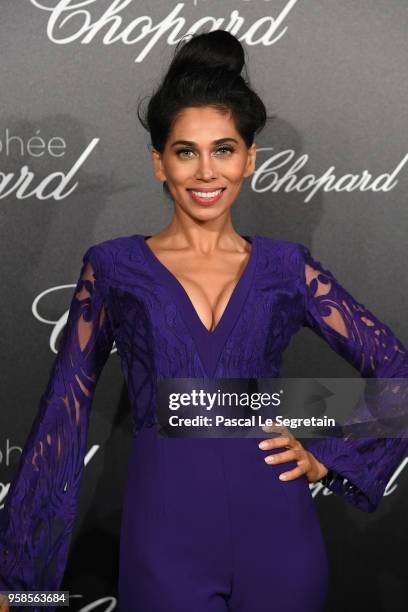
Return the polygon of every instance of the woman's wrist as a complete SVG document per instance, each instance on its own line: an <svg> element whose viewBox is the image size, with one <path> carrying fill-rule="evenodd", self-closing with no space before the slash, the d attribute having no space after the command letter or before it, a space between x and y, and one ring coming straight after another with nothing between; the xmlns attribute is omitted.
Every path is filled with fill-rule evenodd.
<svg viewBox="0 0 408 612"><path fill-rule="evenodd" d="M310 461L312 467L308 475L310 482L316 482L326 478L329 475L330 469L322 463L315 457L311 451L307 451Z"/></svg>

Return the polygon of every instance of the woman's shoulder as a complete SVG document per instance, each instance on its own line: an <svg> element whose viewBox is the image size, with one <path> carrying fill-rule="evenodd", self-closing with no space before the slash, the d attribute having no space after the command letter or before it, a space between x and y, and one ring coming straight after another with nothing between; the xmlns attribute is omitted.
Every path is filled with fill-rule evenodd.
<svg viewBox="0 0 408 612"><path fill-rule="evenodd" d="M131 234L129 235L122 235L115 237L110 238L94 243L90 245L89 249L94 249L100 253L120 251L134 245L141 236L140 234Z"/></svg>
<svg viewBox="0 0 408 612"><path fill-rule="evenodd" d="M272 270L276 273L281 273L285 278L294 277L303 279L305 263L311 260L311 255L307 246L300 242L283 239L279 239L264 235L258 236L259 242L259 250L265 271Z"/></svg>
<svg viewBox="0 0 408 612"><path fill-rule="evenodd" d="M98 257L104 258L107 257L114 260L121 257L125 256L130 253L133 253L138 250L138 246L142 237L140 234L133 234L129 235L121 235L116 237L110 238L91 244L86 253L94 253Z"/></svg>
<svg viewBox="0 0 408 612"><path fill-rule="evenodd" d="M133 234L129 235L121 235L116 237L110 238L91 244L86 251L83 258L91 260L100 271L108 275L113 274L116 268L123 262L125 263L131 260L135 263L140 259L140 239L144 237L139 234Z"/></svg>
<svg viewBox="0 0 408 612"><path fill-rule="evenodd" d="M265 235L256 235L260 244L262 250L266 253L271 253L275 258L279 252L284 256L301 257L310 250L302 243L285 239L280 239Z"/></svg>

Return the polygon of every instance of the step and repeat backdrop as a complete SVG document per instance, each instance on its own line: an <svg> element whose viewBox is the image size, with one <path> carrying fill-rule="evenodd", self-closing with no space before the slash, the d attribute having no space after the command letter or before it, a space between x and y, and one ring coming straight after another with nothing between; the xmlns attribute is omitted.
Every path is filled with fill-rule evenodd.
<svg viewBox="0 0 408 612"><path fill-rule="evenodd" d="M150 95L164 73L179 39L189 32L216 29L230 30L245 46L251 83L275 118L257 138L257 171L246 181L232 212L236 231L302 242L353 295L375 313L407 346L408 250L408 131L408 5L405 0L190 0L184 2L125 0L1 0L0 222L1 286L0 314L1 330L0 509L3 505L54 359L85 250L94 243L123 235L158 233L172 217L172 206L152 172L148 136L137 119L136 109L139 98ZM99 381L93 403L87 453L76 522L62 588L71 592L71 610L113 610L117 609L117 584L122 495L131 441L130 406L115 346ZM361 512L317 484L311 486L327 545L330 567L329 612L366 609L384 612L408 609L407 527L408 457L393 474L378 511L371 514ZM286 350L282 376L356 377L360 374L309 329L303 328Z"/></svg>

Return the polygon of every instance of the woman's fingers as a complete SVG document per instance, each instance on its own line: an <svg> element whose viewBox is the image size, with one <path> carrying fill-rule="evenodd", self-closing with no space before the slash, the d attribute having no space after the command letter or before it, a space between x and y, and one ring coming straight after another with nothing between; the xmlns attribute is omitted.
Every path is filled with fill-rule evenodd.
<svg viewBox="0 0 408 612"><path fill-rule="evenodd" d="M291 470L285 472L281 472L279 476L280 480L291 480L305 474L307 470L306 462L302 461L303 449L291 449L289 450L280 452L275 454L266 456L264 459L266 463L275 465L289 461L297 461L297 466Z"/></svg>
<svg viewBox="0 0 408 612"><path fill-rule="evenodd" d="M265 462L271 464L276 464L293 460L299 460L299 449L290 449L288 450L277 453L264 457Z"/></svg>
<svg viewBox="0 0 408 612"><path fill-rule="evenodd" d="M289 431L284 435L278 436L263 440L257 445L261 450L268 451L277 448L286 447L288 450L278 452L264 457L265 463L274 465L293 460L297 462L297 466L293 469L286 472L280 473L279 478L285 481L292 480L305 474L309 482L316 482L328 473L329 468L317 460L311 452L306 450L300 442ZM266 427L262 429L270 429Z"/></svg>
<svg viewBox="0 0 408 612"><path fill-rule="evenodd" d="M263 426L261 429L266 433L278 432L289 437L294 437L290 430L285 426L283 425L273 425L269 426Z"/></svg>
<svg viewBox="0 0 408 612"><path fill-rule="evenodd" d="M268 450L284 446L291 446L297 442L298 442L293 436L289 436L285 435L286 436L280 436L263 440L258 445L261 450Z"/></svg>
<svg viewBox="0 0 408 612"><path fill-rule="evenodd" d="M278 477L282 480L292 480L306 474L310 468L308 455L302 444L287 430L287 434L263 440L258 445L261 450L271 450L277 448L285 447L289 449L271 455L267 455L264 459L266 463L274 465L290 461L296 461L298 466L286 472L282 472Z"/></svg>
<svg viewBox="0 0 408 612"><path fill-rule="evenodd" d="M298 465L297 467L291 470L286 472L282 472L279 476L279 479L287 481L289 481L299 477L305 474L306 472L305 468L302 467Z"/></svg>
<svg viewBox="0 0 408 612"><path fill-rule="evenodd" d="M2 593L0 593L0 612L9 612L10 607L9 606L8 597Z"/></svg>

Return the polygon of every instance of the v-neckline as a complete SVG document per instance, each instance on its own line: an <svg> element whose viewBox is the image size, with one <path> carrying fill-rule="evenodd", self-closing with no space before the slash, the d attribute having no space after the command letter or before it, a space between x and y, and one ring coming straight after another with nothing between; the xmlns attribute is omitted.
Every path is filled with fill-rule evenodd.
<svg viewBox="0 0 408 612"><path fill-rule="evenodd" d="M151 236L138 235L141 246L148 262L157 279L168 291L175 301L196 343L204 368L210 377L214 372L223 347L243 307L253 280L258 251L257 235L249 236L245 235L241 236L249 242L252 246L247 262L233 290L219 321L212 331L208 330L200 318L186 290L177 278L158 258L146 242Z"/></svg>

